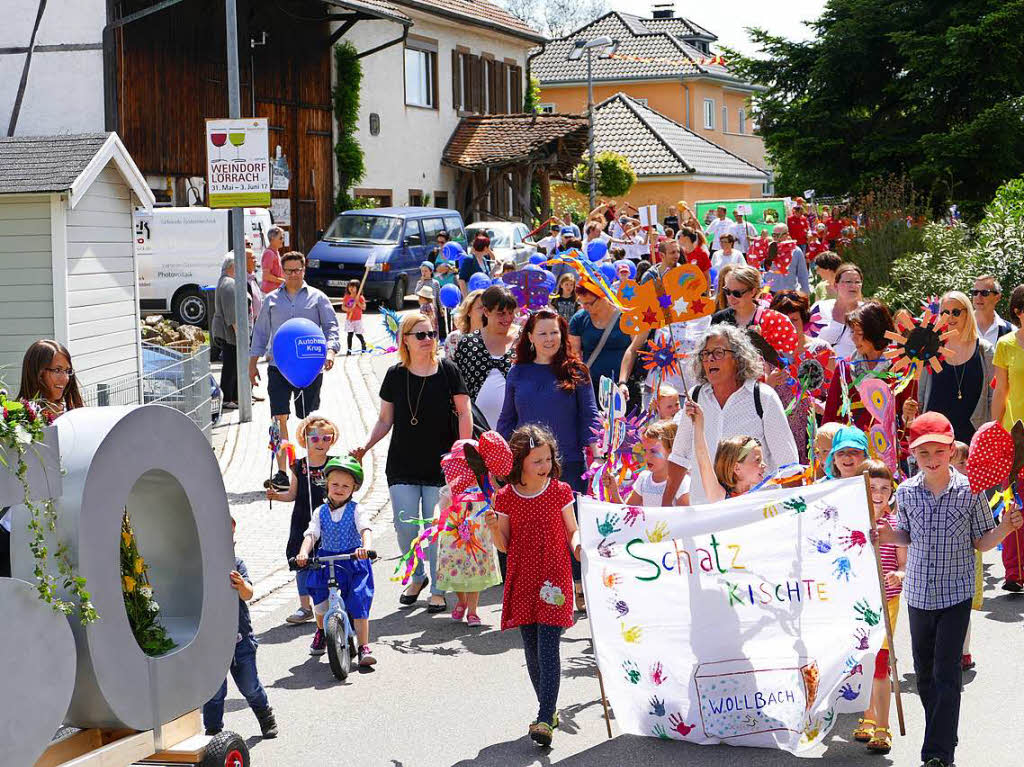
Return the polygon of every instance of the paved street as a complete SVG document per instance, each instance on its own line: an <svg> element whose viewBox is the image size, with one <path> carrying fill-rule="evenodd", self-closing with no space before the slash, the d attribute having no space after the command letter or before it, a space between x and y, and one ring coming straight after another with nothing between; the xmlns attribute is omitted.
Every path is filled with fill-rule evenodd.
<svg viewBox="0 0 1024 767"><path fill-rule="evenodd" d="M331 674L326 657L314 659L306 653L314 626L293 627L283 623L296 600L281 557L291 505L268 507L257 487L270 465L266 445L267 403L257 403L255 423L228 440L219 427L216 441L234 514L239 523L237 547L256 579L255 627L260 641L259 668L282 730L278 740L261 742L254 717L230 684L225 725L249 739L254 767L287 767L315 762L412 767L458 765L517 767L529 765L665 765L685 763L727 767L795 764L797 758L781 752L715 746L705 747L626 736L606 737L587 621L583 620L565 634L562 644L561 726L551 751L540 751L524 734L537 709L516 632L500 633L500 589L487 591L480 612L486 626L476 629L453 623L447 615L427 616L422 601L412 610L398 610L399 585L390 580L397 554L382 469L387 444L375 449L366 498L375 508L375 546L385 559L375 566L376 592L370 631L379 666L339 684ZM1014 710L1024 683L1024 670L1014 660L1020 647L1024 600L999 591L1003 572L997 550L986 555L986 600L983 612L975 612L973 650L979 669L966 675L958 765L1003 764L1018 760L1020 738L1006 709ZM359 441L375 417L378 379L393 359L389 354L344 358L326 378L323 410L340 423L343 449ZM896 737L890 757L873 757L847 738L856 717L844 717L819 757L834 765L865 764L916 765L923 727L921 706L915 694L905 609L896 642L904 693L908 738ZM366 318L374 342L384 343L376 315Z"/></svg>

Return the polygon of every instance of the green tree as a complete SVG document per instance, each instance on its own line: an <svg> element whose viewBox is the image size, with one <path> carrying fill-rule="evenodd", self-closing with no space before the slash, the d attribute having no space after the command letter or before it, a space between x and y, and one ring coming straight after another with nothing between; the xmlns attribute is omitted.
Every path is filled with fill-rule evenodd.
<svg viewBox="0 0 1024 767"><path fill-rule="evenodd" d="M539 112L540 93L541 91L539 79L534 76L530 76L527 83L526 91L524 96L523 113L532 113Z"/></svg>
<svg viewBox="0 0 1024 767"><path fill-rule="evenodd" d="M334 113L338 128L338 139L335 150L339 179L335 208L339 211L354 208L354 203L349 192L350 188L361 181L365 173L364 153L355 135L357 126L362 75L358 52L350 42L344 41L334 47L337 78L332 94Z"/></svg>
<svg viewBox="0 0 1024 767"><path fill-rule="evenodd" d="M726 51L735 74L766 87L753 106L780 191L791 194L814 187L819 195L864 192L873 177L907 173L938 209L955 200L969 218L977 219L998 185L1024 171L1024 48L1018 43L1024 34L1024 3L1020 0L913 0L829 0L819 20L809 23L816 35L808 42L794 42L757 29L750 32L761 53L747 58L734 51Z"/></svg>
<svg viewBox="0 0 1024 767"><path fill-rule="evenodd" d="M624 155L609 151L598 153L595 157L595 162L597 177L597 193L604 197L617 197L626 193L636 182L637 177L628 160ZM576 167L576 189L583 194L589 194L589 169L588 156L584 155L583 162Z"/></svg>

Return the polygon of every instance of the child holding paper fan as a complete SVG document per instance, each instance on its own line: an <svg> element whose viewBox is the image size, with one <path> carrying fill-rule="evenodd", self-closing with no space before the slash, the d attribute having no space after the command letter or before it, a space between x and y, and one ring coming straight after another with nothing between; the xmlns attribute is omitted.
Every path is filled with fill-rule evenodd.
<svg viewBox="0 0 1024 767"><path fill-rule="evenodd" d="M294 501L290 524L290 530L285 555L288 560L298 555L313 510L325 502L325 485L322 471L329 458L328 451L337 439L340 430L333 422L319 413L312 413L300 423L296 435L298 445L307 450L307 456L290 463L291 478L289 490L283 492L267 488L267 500ZM296 581L299 597L299 606L296 612L287 617L286 621L291 624L301 624L313 619L313 608L306 582L308 572L300 569L296 573Z"/></svg>
<svg viewBox="0 0 1024 767"><path fill-rule="evenodd" d="M672 420L663 420L647 425L641 434L641 443L644 449L646 468L637 475L626 501L626 505L660 507L668 477L668 460L677 431L677 426ZM602 479L609 501L613 503L622 503L618 487L613 476L605 472ZM690 506L689 490L690 477L686 476L681 482L675 502L677 506Z"/></svg>
<svg viewBox="0 0 1024 767"><path fill-rule="evenodd" d="M886 754L891 750L892 735L889 726L890 699L892 691L889 673L889 647L886 639L876 657L870 703L853 734L854 740L865 743L868 750L875 753ZM873 523L877 529L895 529L897 521L896 515L890 504L893 493L893 474L885 463L877 460L865 460L857 468L858 473L868 472ZM895 632L907 558L907 548L903 546L883 544L877 548L883 571L886 603L890 626Z"/></svg>
<svg viewBox="0 0 1024 767"><path fill-rule="evenodd" d="M757 439L747 436L736 436L723 440L718 444L713 464L704 433L704 410L691 398L687 398L684 413L693 420L694 453L708 504L748 493L763 482L766 469L762 445Z"/></svg>
<svg viewBox="0 0 1024 767"><path fill-rule="evenodd" d="M502 630L518 627L523 639L527 667L539 704L537 719L529 726L529 737L542 746L550 745L554 728L558 725L556 707L560 678L559 644L562 630L573 625L571 593L573 588L570 554L580 559L580 540L573 508L573 493L569 486L559 480L560 470L557 445L551 432L542 426L531 424L516 429L509 440L513 462L507 485L495 494L492 508L484 517L498 550L507 551L507 571L502 610Z"/></svg>

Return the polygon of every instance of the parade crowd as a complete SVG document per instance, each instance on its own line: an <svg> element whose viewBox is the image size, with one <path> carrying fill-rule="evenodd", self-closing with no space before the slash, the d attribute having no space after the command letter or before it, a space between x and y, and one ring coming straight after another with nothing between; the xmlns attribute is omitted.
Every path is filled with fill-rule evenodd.
<svg viewBox="0 0 1024 767"><path fill-rule="evenodd" d="M421 308L401 315L396 340L398 361L383 377L379 418L359 445L338 445L338 425L318 407L323 373L306 388L295 388L275 366L270 343L284 321L302 316L322 327L329 347L325 369L358 337L362 351L364 301L355 283L344 298L342 324L324 294L304 282L304 254L278 251L280 239L262 256L263 284L252 290L250 378L258 381L257 359L266 356L270 410L286 439L290 413L302 419L294 438L304 456L279 455L276 474L267 482L267 498L293 504L290 534L281 551L296 572L298 603L288 623L316 622L309 653L325 653L326 570L305 568L312 557L352 552L357 558L331 565L357 636L359 664L374 665L370 629L374 585L371 522L353 497L363 481L362 458L390 433L385 470L397 538L408 568L400 605L409 608L425 597L427 612L481 627L480 593L503 584L501 629L519 628L539 707L528 728L530 737L546 747L558 726L559 636L587 607L581 582L575 496L584 493L627 506L688 506L715 502L783 483L819 482L867 474L890 617L907 603L917 684L926 715L921 758L930 767L954 763L962 671L978 663L970 651L970 612L981 605L980 553L1002 543L1005 591L1024 590L1019 509L1011 500L996 506L969 481L973 449L994 422L1009 432L1024 410L1024 284L1009 291L1009 322L996 313L1004 288L988 274L925 301L927 323L864 295L863 270L843 257L858 233L858 217L840 208L813 207L796 198L786 220L764 225L722 206L704 223L681 201L660 224L641 225L631 204L602 203L580 223L565 214L535 246L534 269L545 273L550 300L531 309L501 276L520 270L495 259L487 237L479 234L463 253L440 234L436 257L423 263L416 293ZM683 263L703 273L713 313L632 335L622 330L621 285L662 280ZM80 405L69 352L53 342L40 342L27 353L20 396L42 399L55 414ZM231 673L267 731L277 732L255 666L244 563L237 563L231 578L240 600L240 642ZM870 705L852 735L874 753L890 751L888 648L878 653ZM616 452L602 437L613 399L622 400L639 461L632 472L611 472ZM884 454L867 433L876 419L859 390L865 380L883 383L895 415ZM213 329L226 346L232 346L233 267L226 261ZM907 348L908 331L941 333L942 356L933 365ZM209 733L222 727L223 691L204 712ZM653 348L669 349L676 365L648 364ZM454 312L439 300L448 286L459 291ZM494 485L486 513L480 515L482 484Z"/></svg>

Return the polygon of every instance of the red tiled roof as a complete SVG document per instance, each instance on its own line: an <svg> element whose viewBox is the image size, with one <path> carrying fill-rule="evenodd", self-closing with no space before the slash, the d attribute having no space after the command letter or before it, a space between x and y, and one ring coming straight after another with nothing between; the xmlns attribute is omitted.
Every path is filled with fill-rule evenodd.
<svg viewBox="0 0 1024 767"><path fill-rule="evenodd" d="M488 0L390 0L396 5L448 16L474 24L535 42L543 42L547 39L538 31L500 6Z"/></svg>
<svg viewBox="0 0 1024 767"><path fill-rule="evenodd" d="M470 170L516 164L540 155L546 151L551 143L560 141L564 156L559 158L559 170L569 169L579 161L587 146L588 119L580 115L554 114L507 114L503 115L475 115L462 118L445 147L441 158L444 164Z"/></svg>

